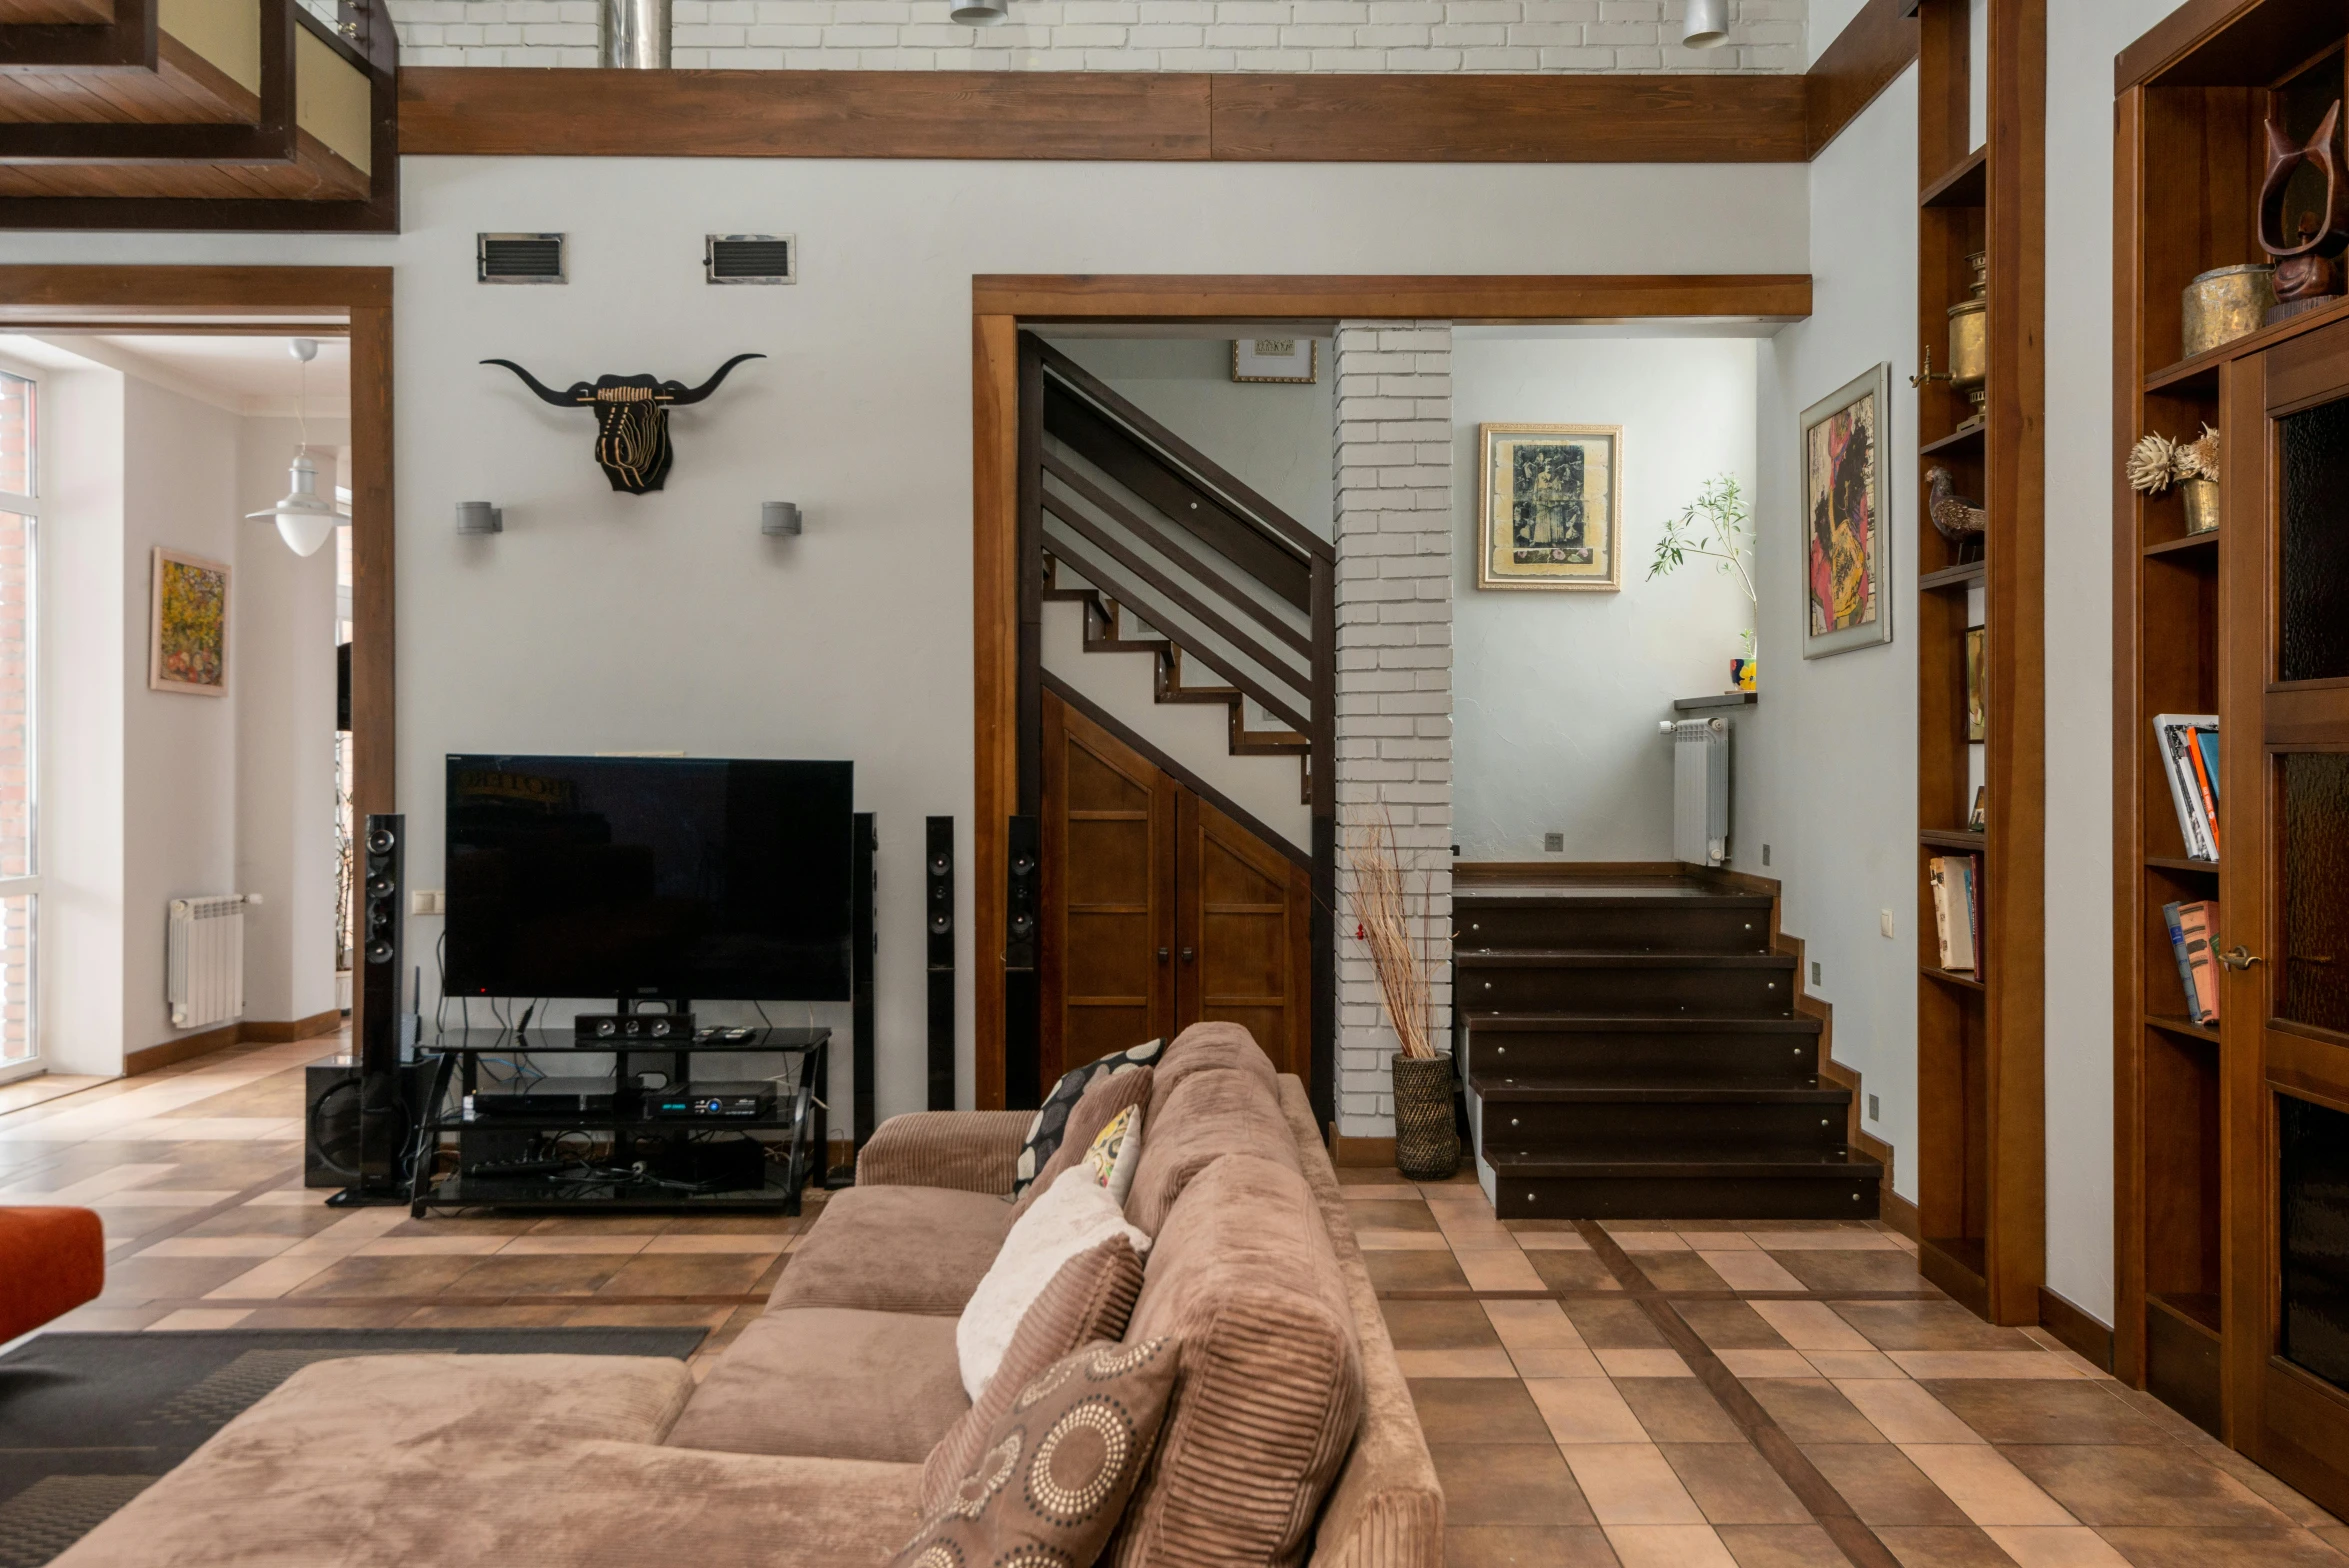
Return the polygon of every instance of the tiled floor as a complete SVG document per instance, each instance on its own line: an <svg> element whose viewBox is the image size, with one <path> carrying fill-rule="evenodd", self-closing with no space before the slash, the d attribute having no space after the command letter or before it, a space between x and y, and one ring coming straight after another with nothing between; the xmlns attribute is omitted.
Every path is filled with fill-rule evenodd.
<svg viewBox="0 0 2349 1568"><path fill-rule="evenodd" d="M301 1187L303 1065L337 1049L332 1039L235 1049L134 1079L98 1083L63 1097L41 1099L37 1079L0 1089L0 1203L67 1202L98 1210L109 1238L106 1294L51 1326L62 1329L691 1325L711 1330L696 1360L703 1367L762 1306L791 1245L819 1208L822 1194L809 1194L807 1215L548 1217L461 1214L411 1221L404 1207L327 1210L323 1192Z"/></svg>
<svg viewBox="0 0 2349 1568"><path fill-rule="evenodd" d="M1499 1222L1473 1182L1409 1186L1391 1173L1346 1171L1350 1208L1447 1495L1449 1568L1620 1565L1624 1568L1978 1568L2229 1568L2245 1564L2344 1567L2349 1529L2152 1399L2109 1379L2040 1330L1990 1327L1936 1290L1916 1273L1913 1245L1883 1226L1855 1223Z"/></svg>
<svg viewBox="0 0 2349 1568"><path fill-rule="evenodd" d="M1350 1207L1448 1497L1450 1566L1857 1568L2228 1568L2249 1564L2348 1566L2349 1529L2152 1400L2102 1376L2040 1331L1988 1327L1925 1283L1904 1240L1878 1225L1499 1222L1472 1182L1412 1187L1390 1173L1348 1171ZM49 1099L25 1085L0 1089L0 1203L67 1201L96 1208L110 1238L107 1294L56 1326L93 1329L441 1325L690 1324L711 1328L699 1366L757 1313L809 1216L546 1218L450 1215L415 1223L402 1208L331 1211L300 1185L302 1065L333 1048L314 1042L241 1049Z"/></svg>

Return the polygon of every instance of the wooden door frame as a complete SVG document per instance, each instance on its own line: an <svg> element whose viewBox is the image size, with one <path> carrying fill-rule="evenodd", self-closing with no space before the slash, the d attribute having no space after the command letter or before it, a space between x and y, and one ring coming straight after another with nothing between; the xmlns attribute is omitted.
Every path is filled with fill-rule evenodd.
<svg viewBox="0 0 2349 1568"><path fill-rule="evenodd" d="M0 266L0 330L68 331L71 314L90 312L101 330L125 331L143 316L185 318L244 315L275 310L342 312L348 322L352 482L353 628L351 705L354 809L361 815L397 810L395 685L392 269L385 267L22 264ZM355 1039L361 1023L357 992L351 1015Z"/></svg>
<svg viewBox="0 0 2349 1568"><path fill-rule="evenodd" d="M1020 804L1021 476L1021 329L1077 323L1328 323L1346 319L1431 319L1472 324L1581 324L1719 318L1785 323L1807 318L1813 305L1809 274L1665 275L977 275L972 280L973 415L974 943L976 977L973 1102L980 1109L1005 1105L1005 972L1007 823Z"/></svg>

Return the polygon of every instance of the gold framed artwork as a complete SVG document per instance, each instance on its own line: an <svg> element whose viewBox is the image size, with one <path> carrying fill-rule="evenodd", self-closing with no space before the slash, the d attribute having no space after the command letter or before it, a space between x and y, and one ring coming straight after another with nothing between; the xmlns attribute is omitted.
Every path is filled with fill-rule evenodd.
<svg viewBox="0 0 2349 1568"><path fill-rule="evenodd" d="M1235 339L1232 344L1232 382L1247 383L1312 384L1318 379L1318 344L1314 340L1297 337Z"/></svg>
<svg viewBox="0 0 2349 1568"><path fill-rule="evenodd" d="M1800 427L1804 546L1802 552L1804 624L1802 654L1807 659L1889 642L1892 637L1890 582L1892 532L1883 454L1891 416L1890 365L1881 363L1802 412Z"/></svg>
<svg viewBox="0 0 2349 1568"><path fill-rule="evenodd" d="M149 689L215 697L227 695L227 628L230 567L224 563L156 546L152 553L152 611Z"/></svg>
<svg viewBox="0 0 2349 1568"><path fill-rule="evenodd" d="M1490 423L1480 425L1478 587L1491 589L1619 591L1622 466L1622 426Z"/></svg>

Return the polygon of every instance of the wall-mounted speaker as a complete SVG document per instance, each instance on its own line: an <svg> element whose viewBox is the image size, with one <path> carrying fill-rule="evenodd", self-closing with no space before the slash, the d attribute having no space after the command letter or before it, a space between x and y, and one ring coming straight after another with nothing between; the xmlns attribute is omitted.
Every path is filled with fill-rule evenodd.
<svg viewBox="0 0 2349 1568"><path fill-rule="evenodd" d="M955 991L954 819L949 815L926 818L925 901L927 972L928 1108L934 1111L955 1109Z"/></svg>

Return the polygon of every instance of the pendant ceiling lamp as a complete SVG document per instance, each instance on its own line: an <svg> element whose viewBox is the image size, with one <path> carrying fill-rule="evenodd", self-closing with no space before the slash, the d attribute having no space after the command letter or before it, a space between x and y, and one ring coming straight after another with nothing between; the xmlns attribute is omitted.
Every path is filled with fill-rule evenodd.
<svg viewBox="0 0 2349 1568"><path fill-rule="evenodd" d="M343 518L331 501L317 494L317 469L308 452L306 425L306 366L318 354L316 340L297 338L290 341L290 352L302 364L299 409L301 442L289 468L289 492L270 509L246 515L251 519L275 519L282 540L299 556L308 557L321 549Z"/></svg>
<svg viewBox="0 0 2349 1568"><path fill-rule="evenodd" d="M1727 43L1728 21L1728 0L1687 0L1682 43L1687 48L1713 48Z"/></svg>

